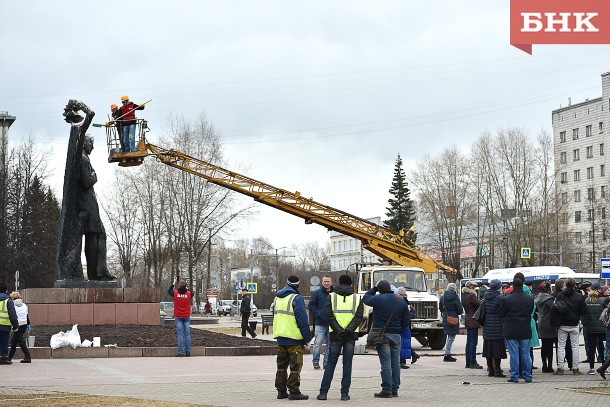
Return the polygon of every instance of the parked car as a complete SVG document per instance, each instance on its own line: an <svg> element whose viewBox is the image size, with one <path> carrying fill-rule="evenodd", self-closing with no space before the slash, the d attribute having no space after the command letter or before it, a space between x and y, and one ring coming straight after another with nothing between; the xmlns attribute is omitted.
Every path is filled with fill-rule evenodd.
<svg viewBox="0 0 610 407"><path fill-rule="evenodd" d="M231 309L232 301L230 300L218 300L217 303L217 314L220 316L228 315L231 313Z"/></svg>
<svg viewBox="0 0 610 407"><path fill-rule="evenodd" d="M164 311L166 315L166 317L170 318L174 316L174 303L172 302L160 302L160 311Z"/></svg>

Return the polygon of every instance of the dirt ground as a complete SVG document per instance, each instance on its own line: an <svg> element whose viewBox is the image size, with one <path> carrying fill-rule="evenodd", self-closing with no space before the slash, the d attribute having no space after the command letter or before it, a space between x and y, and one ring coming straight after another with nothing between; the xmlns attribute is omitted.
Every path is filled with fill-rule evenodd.
<svg viewBox="0 0 610 407"><path fill-rule="evenodd" d="M174 323L165 325L146 326L142 325L111 325L88 326L82 325L78 326L81 342L86 339L92 341L94 337L100 337L102 345L115 344L119 347L176 347L176 332ZM222 347L276 346L274 341L245 338L191 327L191 346ZM35 343L36 347L50 346L50 339L52 335L61 331L65 332L71 330L72 326L40 326L32 328L31 334L36 336ZM237 333L239 329L231 329L228 333Z"/></svg>

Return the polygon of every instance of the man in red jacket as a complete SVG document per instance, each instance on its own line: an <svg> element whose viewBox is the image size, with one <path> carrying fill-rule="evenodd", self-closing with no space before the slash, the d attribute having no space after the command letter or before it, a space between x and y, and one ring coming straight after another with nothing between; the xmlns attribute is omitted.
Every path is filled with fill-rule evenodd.
<svg viewBox="0 0 610 407"><path fill-rule="evenodd" d="M169 295L173 296L174 302L174 318L176 325L178 348L178 356L181 357L185 355L190 357L191 349L190 324L191 308L191 303L192 293L186 287L186 283L183 279L178 283L178 287L175 291L174 288L178 279L175 279L173 284L169 287L168 292ZM183 343L183 336L184 338L184 346Z"/></svg>
<svg viewBox="0 0 610 407"><path fill-rule="evenodd" d="M136 150L135 141L136 126L137 120L135 114L135 110L143 110L146 106L143 104L137 105L130 101L128 96L125 95L121 97L122 106L118 109L119 111L118 117L120 117L118 125L121 125L123 134L123 140L124 152L131 152Z"/></svg>

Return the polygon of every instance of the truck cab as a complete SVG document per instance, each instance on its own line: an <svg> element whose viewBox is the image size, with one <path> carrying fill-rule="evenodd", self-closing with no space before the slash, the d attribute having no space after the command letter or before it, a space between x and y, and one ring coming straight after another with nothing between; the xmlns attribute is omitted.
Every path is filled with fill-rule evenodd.
<svg viewBox="0 0 610 407"><path fill-rule="evenodd" d="M361 267L357 274L357 292L362 296L381 280L386 280L395 288L402 286L406 289L408 301L415 315L411 322L412 336L425 346L429 346L435 350L443 349L447 336L443 333L442 320L439 310L439 299L428 292L424 270L420 268L414 267L375 265ZM361 330L368 332L372 323L372 307L364 305L364 317Z"/></svg>

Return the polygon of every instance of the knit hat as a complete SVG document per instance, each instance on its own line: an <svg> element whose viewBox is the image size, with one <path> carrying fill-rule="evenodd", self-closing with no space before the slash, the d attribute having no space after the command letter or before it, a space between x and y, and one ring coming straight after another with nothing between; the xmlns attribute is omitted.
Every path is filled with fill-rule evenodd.
<svg viewBox="0 0 610 407"><path fill-rule="evenodd" d="M608 290L609 287L610 289L610 286L602 286L601 289L601 293L604 294L606 290Z"/></svg>
<svg viewBox="0 0 610 407"><path fill-rule="evenodd" d="M388 293L392 292L391 287L388 281L384 280L380 280L377 284L378 291L383 294L384 293Z"/></svg>
<svg viewBox="0 0 610 407"><path fill-rule="evenodd" d="M287 284L289 286L297 288L299 285L300 281L298 277L293 275L292 275L288 277Z"/></svg>
<svg viewBox="0 0 610 407"><path fill-rule="evenodd" d="M492 279L490 283L490 289L495 290L499 290L502 285L501 281L498 279Z"/></svg>
<svg viewBox="0 0 610 407"><path fill-rule="evenodd" d="M339 277L339 284L352 286L351 285L353 284L352 278L348 275L344 274Z"/></svg>
<svg viewBox="0 0 610 407"><path fill-rule="evenodd" d="M599 282L596 282L592 284L591 287L592 290L600 290L601 288L601 286Z"/></svg>
<svg viewBox="0 0 610 407"><path fill-rule="evenodd" d="M407 297L407 293L405 287L403 286L401 286L397 288L397 295L401 297Z"/></svg>
<svg viewBox="0 0 610 407"><path fill-rule="evenodd" d="M447 290L450 291L455 291L453 292L457 291L457 287L455 283L449 283L447 286Z"/></svg>

